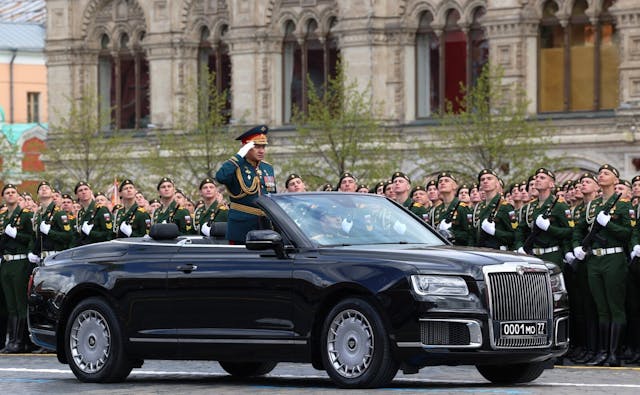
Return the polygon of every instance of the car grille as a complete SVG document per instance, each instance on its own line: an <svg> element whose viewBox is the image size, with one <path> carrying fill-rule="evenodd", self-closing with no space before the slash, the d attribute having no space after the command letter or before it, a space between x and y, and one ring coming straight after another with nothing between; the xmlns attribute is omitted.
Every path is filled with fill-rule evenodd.
<svg viewBox="0 0 640 395"><path fill-rule="evenodd" d="M470 344L470 336L468 326L464 323L458 322L436 321L427 321L421 323L421 344L429 346L446 346L450 345L457 346L466 346Z"/></svg>
<svg viewBox="0 0 640 395"><path fill-rule="evenodd" d="M493 322L493 343L498 348L517 348L542 347L550 345L550 334L553 330L552 309L553 303L548 272L544 270L520 272L514 271L512 272L493 272L487 274L488 278L490 305L490 318ZM499 333L499 327L495 324L503 321L519 322L542 321L547 322L547 336L534 336L518 338L500 338Z"/></svg>

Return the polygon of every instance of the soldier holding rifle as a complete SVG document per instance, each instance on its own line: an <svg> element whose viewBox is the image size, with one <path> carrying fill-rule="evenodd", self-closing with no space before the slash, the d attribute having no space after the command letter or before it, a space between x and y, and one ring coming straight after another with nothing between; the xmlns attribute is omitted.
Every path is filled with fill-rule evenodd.
<svg viewBox="0 0 640 395"><path fill-rule="evenodd" d="M478 224L476 246L481 247L486 247L503 250L509 250L514 242L515 229L517 228L517 220L515 210L506 200L501 197L499 180L497 175L492 169L483 169L478 176L480 188L485 194L485 201L479 203L479 207L474 212L473 224Z"/></svg>

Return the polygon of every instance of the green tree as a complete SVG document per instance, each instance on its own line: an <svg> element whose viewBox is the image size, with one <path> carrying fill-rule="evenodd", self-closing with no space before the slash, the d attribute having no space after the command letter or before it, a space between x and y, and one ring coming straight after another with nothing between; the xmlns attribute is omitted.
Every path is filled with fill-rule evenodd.
<svg viewBox="0 0 640 395"><path fill-rule="evenodd" d="M45 176L57 187L69 190L80 180L86 181L92 185L95 190L106 189L118 175L125 175L132 176L136 171L135 166L131 166L129 155L134 144L134 138L130 133L110 128L110 110L100 111L98 99L94 89L87 87L79 99L65 97L66 102L64 107L69 109L63 114L57 107L53 109L57 119L51 123L44 154L44 159L46 166Z"/></svg>
<svg viewBox="0 0 640 395"><path fill-rule="evenodd" d="M328 182L335 184L342 172L349 171L371 186L377 182L388 178L393 172L400 161L395 145L400 141L398 133L394 130L386 128L378 115L380 104L372 101L370 87L360 89L357 82L347 80L343 64L339 61L335 77L330 77L322 89L308 89L308 112L294 111L293 121L296 126L296 134L292 142L292 153L283 159L282 169L285 173L294 172L300 175L306 182L309 188ZM308 87L314 87L313 83L308 76Z"/></svg>
<svg viewBox="0 0 640 395"><path fill-rule="evenodd" d="M528 103L525 90L518 84L504 85L502 70L488 65L483 68L474 86L468 88L461 84L461 93L457 112L451 102L447 103L445 113L438 117L441 124L431 129L421 147L421 157L428 158L429 166L437 170L448 170L463 176L463 178L475 180L478 171L484 168L491 168L507 180L517 180L526 179L536 167L543 166L554 168L558 161L550 159L545 153L551 144L552 130L547 122L543 122L528 116L527 109Z"/></svg>
<svg viewBox="0 0 640 395"><path fill-rule="evenodd" d="M228 94L226 90L221 92L216 88L215 72L203 74L200 83L190 82L183 108L175 117L174 130L169 133L156 132L157 145L149 151L146 161L152 173L159 177L166 176L172 176L177 183L177 187L192 195L196 194L199 183L205 176L212 176L222 163L232 155L229 148L238 145L234 141L235 129L227 123L228 117L227 104Z"/></svg>

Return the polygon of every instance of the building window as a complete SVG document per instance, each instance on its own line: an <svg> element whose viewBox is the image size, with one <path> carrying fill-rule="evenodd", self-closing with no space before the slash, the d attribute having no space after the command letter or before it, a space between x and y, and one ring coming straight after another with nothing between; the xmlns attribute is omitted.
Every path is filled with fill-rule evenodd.
<svg viewBox="0 0 640 395"><path fill-rule="evenodd" d="M128 34L124 33L118 39L119 46L113 55L109 39L105 34L102 38L101 43L102 50L99 57L98 77L100 104L100 109L105 113L110 114L111 127L118 129L135 129L144 128L148 125L150 113L149 90L149 65L140 44L144 38L144 33L140 34L137 41L132 45Z"/></svg>
<svg viewBox="0 0 640 395"><path fill-rule="evenodd" d="M40 104L40 92L27 92L27 123L35 123L40 122L39 110Z"/></svg>
<svg viewBox="0 0 640 395"><path fill-rule="evenodd" d="M417 85L416 89L417 107L417 118L425 118L430 116L433 111L438 112L440 102L439 89L439 63L440 41L431 28L433 17L429 12L423 12L420 18L418 30L416 36L416 75Z"/></svg>
<svg viewBox="0 0 640 395"><path fill-rule="evenodd" d="M457 10L450 10L447 15L445 29L443 34L444 46L444 60L443 64L444 78L445 83L441 88L446 102L451 104L453 112L457 112L460 110L461 84L466 84L467 74L467 38L465 34L458 25L460 15Z"/></svg>
<svg viewBox="0 0 640 395"><path fill-rule="evenodd" d="M475 86L476 83L483 69L488 62L489 56L489 47L484 28L480 25L479 20L485 15L486 11L483 7L478 7L473 14L473 20L469 30L469 36L467 54L467 59L468 63L467 68L468 72L467 81L467 86Z"/></svg>
<svg viewBox="0 0 640 395"><path fill-rule="evenodd" d="M567 26L563 28L555 15L558 11L558 6L554 1L550 0L543 5L543 16L540 25L539 82L539 112L550 112L593 111L616 108L618 101L618 76L617 67L619 60L614 44L615 34L613 20L608 11L614 0L605 0L601 14L594 21L585 14L588 7L586 0L575 0Z"/></svg>
<svg viewBox="0 0 640 395"><path fill-rule="evenodd" d="M219 94L226 91L225 118L228 123L231 118L232 101L231 92L231 62L229 54L229 48L225 40L228 27L225 25L221 27L218 41L213 42L208 27L203 27L201 31L200 43L198 59L198 79L201 88L205 88L207 84L206 78L213 72L215 76L216 89Z"/></svg>
<svg viewBox="0 0 640 395"><path fill-rule="evenodd" d="M336 40L331 31L337 21L333 17L329 23L329 27L324 37L320 32L319 26L315 20L309 20L305 27L305 34L300 44L295 35L295 24L289 20L285 25L285 36L283 42L283 99L284 103L283 123L290 123L295 110L306 112L308 104L308 95L309 89L314 89L317 95L321 96L324 88L329 79L336 76L339 53Z"/></svg>

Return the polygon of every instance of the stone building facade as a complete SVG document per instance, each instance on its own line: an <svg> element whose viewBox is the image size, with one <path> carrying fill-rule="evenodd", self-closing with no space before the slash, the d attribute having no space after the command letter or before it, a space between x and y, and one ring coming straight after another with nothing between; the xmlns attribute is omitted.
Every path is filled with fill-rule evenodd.
<svg viewBox="0 0 640 395"><path fill-rule="evenodd" d="M230 88L229 117L251 124L264 123L286 131L294 104L304 108L304 91L311 88L302 75L310 74L314 83L321 84L334 69L338 53L346 60L346 73L363 86L370 86L374 100L383 102L383 117L410 137L428 132L433 114L442 110L445 100L454 98L459 82L472 83L481 66L488 61L504 68L506 83L518 82L527 88L531 116L549 117L558 131L551 154L566 157L566 169L596 170L601 163L614 163L627 178L640 172L640 16L640 3L636 0L48 0L47 5L47 58L50 107L64 111L63 95L78 97L89 87L107 105L115 106L113 123L124 129L171 131L178 111L184 106L190 79L197 79L204 66L217 72L220 88Z"/></svg>

